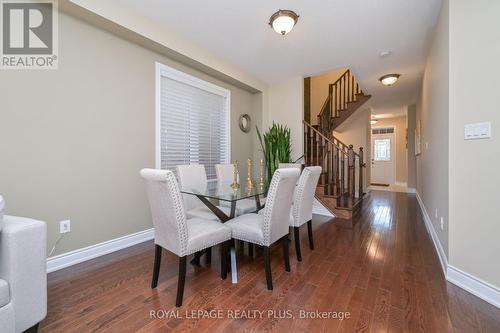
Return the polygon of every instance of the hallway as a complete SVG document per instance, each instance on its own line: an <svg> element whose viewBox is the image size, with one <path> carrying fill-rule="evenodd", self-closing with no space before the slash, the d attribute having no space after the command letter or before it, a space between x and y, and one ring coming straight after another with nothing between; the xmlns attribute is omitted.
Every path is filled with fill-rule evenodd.
<svg viewBox="0 0 500 333"><path fill-rule="evenodd" d="M151 319L150 310L173 310L176 289L177 267L174 256L165 252L157 290L150 289L154 247L151 241L56 272L49 274L49 312L41 327L41 332L77 332L94 330L115 332L158 331L234 332L238 331L315 332L349 332L353 331L374 332L397 332L414 331L437 332L500 332L500 310L445 281L436 253L426 231L415 195L410 194L373 191L363 202L363 207L354 228L349 229L317 216L313 220L316 250L312 251L308 248L306 229L301 230L303 262L296 262L293 243L290 248L292 274L284 272L280 247L272 250L274 291L266 291L263 261L259 250L254 259L239 253L239 284L232 285L230 280L219 280L219 251L213 251L212 264L207 267L203 260L200 268L188 265L184 306L178 310L183 318ZM259 310L267 312L262 319L198 318L187 319L186 310ZM299 311L303 309L313 311L336 311L349 312L349 319L299 319ZM295 319L279 318L283 313L292 313ZM269 317L268 310L277 310Z"/></svg>

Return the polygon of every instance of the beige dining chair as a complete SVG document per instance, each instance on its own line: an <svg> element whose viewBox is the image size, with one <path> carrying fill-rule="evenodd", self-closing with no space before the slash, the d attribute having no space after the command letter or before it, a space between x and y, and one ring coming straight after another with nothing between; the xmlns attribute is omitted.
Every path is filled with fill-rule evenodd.
<svg viewBox="0 0 500 333"><path fill-rule="evenodd" d="M166 249L179 257L179 265L176 306L182 306L186 272L186 262L187 256L219 244L221 245L221 278L225 279L227 275L227 266L228 242L231 238L231 229L219 222L214 220L197 218L186 218L183 202L178 184L173 173L168 170L142 169L140 173L145 182L154 228L155 255L151 289L157 288L160 268L162 249Z"/></svg>
<svg viewBox="0 0 500 333"><path fill-rule="evenodd" d="M232 232L232 238L259 245L263 247L267 287L269 291L273 289L271 269L270 246L277 241L281 239L285 263L285 270L289 273L290 267L288 249L288 235L290 223L290 217L292 205L293 192L300 174L300 170L291 168L289 169L279 169L275 171L268 191L267 202L262 214L252 213L239 216L226 223L226 226L230 227Z"/></svg>
<svg viewBox="0 0 500 333"><path fill-rule="evenodd" d="M290 224L294 230L294 238L297 260L302 261L300 242L300 226L307 223L309 243L310 249L313 250L314 246L312 228L312 211L316 188L322 171L320 166L305 167L299 179L294 193L292 213L290 219Z"/></svg>

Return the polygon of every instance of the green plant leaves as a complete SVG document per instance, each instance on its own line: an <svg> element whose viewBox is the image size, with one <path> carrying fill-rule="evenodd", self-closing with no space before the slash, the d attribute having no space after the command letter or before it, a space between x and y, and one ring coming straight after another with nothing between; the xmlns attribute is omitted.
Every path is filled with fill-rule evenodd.
<svg viewBox="0 0 500 333"><path fill-rule="evenodd" d="M268 185L275 171L278 167L280 163L291 163L291 133L289 128L280 124L273 123L273 125L262 135L257 126L256 127L257 134L261 145L265 160L267 174L266 177L266 185Z"/></svg>

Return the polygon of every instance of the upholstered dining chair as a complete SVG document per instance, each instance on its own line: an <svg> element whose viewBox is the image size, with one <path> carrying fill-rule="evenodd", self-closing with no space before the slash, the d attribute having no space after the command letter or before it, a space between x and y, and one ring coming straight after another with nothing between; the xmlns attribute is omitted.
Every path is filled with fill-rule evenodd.
<svg viewBox="0 0 500 333"><path fill-rule="evenodd" d="M234 180L234 164L215 164L216 177L218 182L222 183L222 186L230 186ZM236 215L238 216L246 213L255 212L256 210L256 202L254 198L249 198L247 199L243 199L238 201L236 205ZM230 202L225 201L221 201L220 205L224 207L230 207ZM239 176L238 181L239 183Z"/></svg>
<svg viewBox="0 0 500 333"><path fill-rule="evenodd" d="M270 246L277 241L281 239L285 263L285 269L288 273L290 270L288 247L288 236L292 204L292 200L294 189L300 174L300 170L296 169L277 169L274 174L269 188L266 205L262 214L251 213L239 216L226 223L226 226L230 227L232 232L232 238L263 246L263 252L265 267L267 285L268 291L273 289L271 269Z"/></svg>
<svg viewBox="0 0 500 333"><path fill-rule="evenodd" d="M153 290L157 286L160 268L162 248L179 256L179 267L176 306L182 306L186 272L186 260L188 255L216 245L221 243L221 278L225 279L227 275L227 241L231 239L231 229L218 221L198 218L186 218L181 195L177 182L173 173L168 170L143 169L139 172L145 181L147 193L151 211L154 228L155 256L151 287Z"/></svg>
<svg viewBox="0 0 500 333"><path fill-rule="evenodd" d="M176 171L179 182L180 188L184 190L191 189L198 189L203 192L207 186L207 178L204 165L196 164L191 164L189 165L180 165L176 166ZM184 194L183 197L187 217L190 218L195 217L214 220L219 220L217 217L200 199L193 195ZM228 215L230 214L230 207L218 206L222 211Z"/></svg>
<svg viewBox="0 0 500 333"><path fill-rule="evenodd" d="M294 238L297 260L302 261L300 242L300 234L299 229L303 224L307 223L309 243L310 249L313 250L314 246L312 228L312 208L316 189L322 170L320 166L305 167L298 181L294 194L292 213L290 219L290 224L294 230Z"/></svg>

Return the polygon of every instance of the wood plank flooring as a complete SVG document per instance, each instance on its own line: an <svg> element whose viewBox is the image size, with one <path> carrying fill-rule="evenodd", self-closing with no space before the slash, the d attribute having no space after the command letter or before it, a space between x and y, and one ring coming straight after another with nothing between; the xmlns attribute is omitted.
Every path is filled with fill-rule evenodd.
<svg viewBox="0 0 500 333"><path fill-rule="evenodd" d="M274 291L267 291L261 250L253 259L240 253L238 259L239 283L233 285L230 278L222 281L219 276L219 251L214 248L211 265L206 265L202 257L201 267L188 265L184 304L175 314L178 318L157 318L174 310L177 277L177 258L164 250L158 286L154 291L150 289L154 250L154 242L148 242L56 272L49 274L48 315L41 325L41 332L305 332L500 332L500 310L444 280L436 253L426 232L415 195L401 193L372 192L364 201L354 228L345 228L334 222L315 216L313 220L315 251L309 251L306 224L301 229L303 262L296 262L294 246L290 243L291 273L285 273L281 247L272 249L272 262ZM313 311L350 315L343 319L300 319L300 310ZM257 317L232 319L239 314ZM220 315L222 318L205 318L210 315Z"/></svg>

